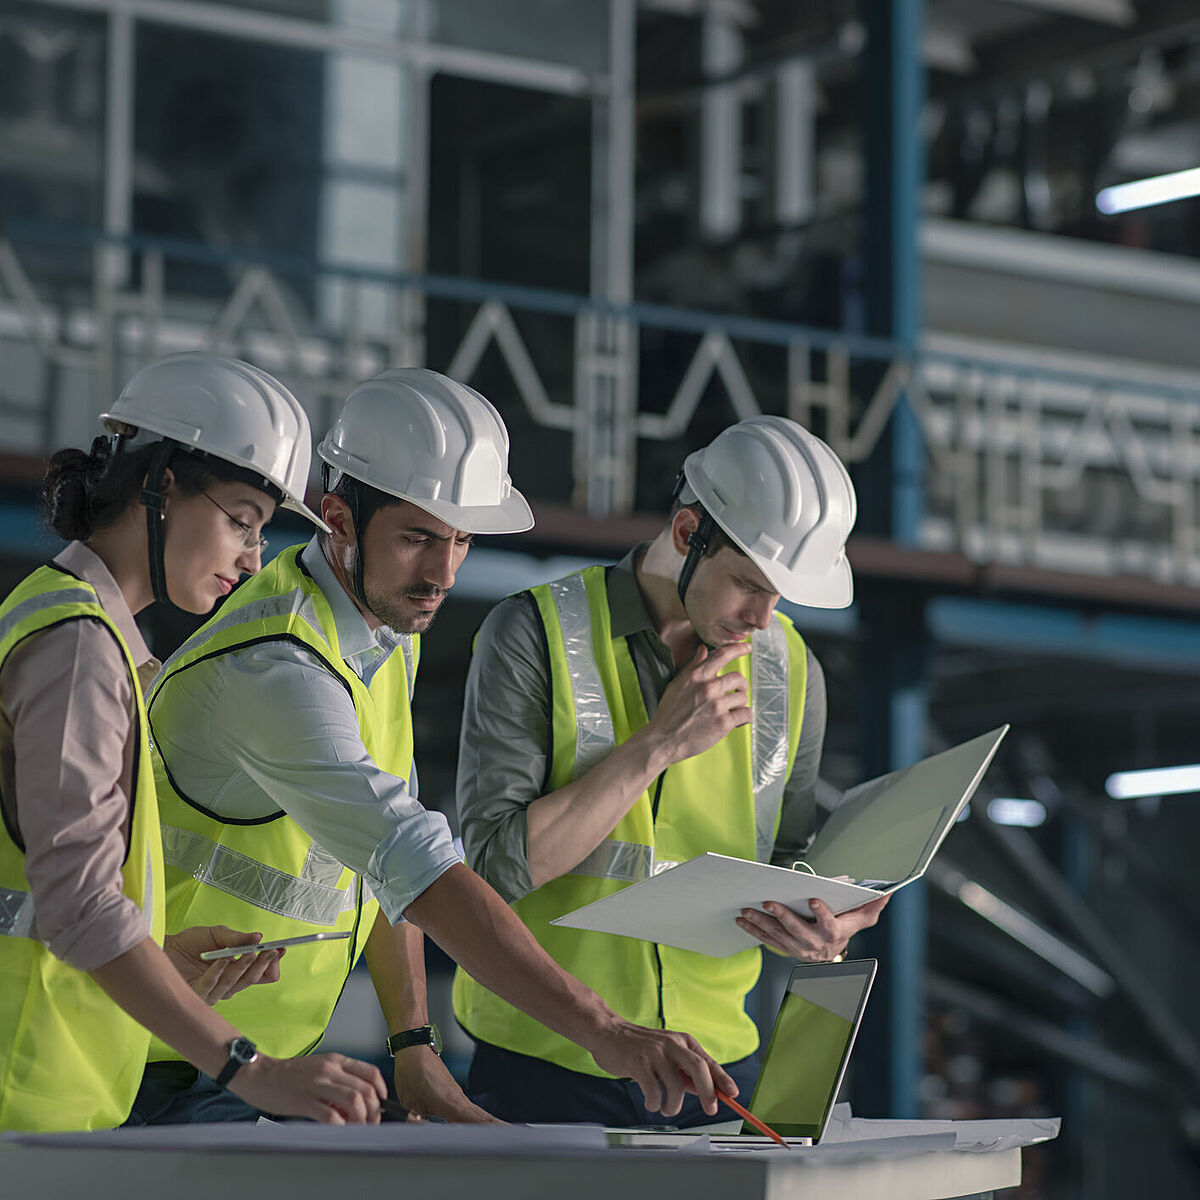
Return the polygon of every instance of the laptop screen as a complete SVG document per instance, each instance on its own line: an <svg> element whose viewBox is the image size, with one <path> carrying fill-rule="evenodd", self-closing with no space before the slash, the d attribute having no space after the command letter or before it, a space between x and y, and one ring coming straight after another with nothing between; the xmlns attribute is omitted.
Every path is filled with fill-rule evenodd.
<svg viewBox="0 0 1200 1200"><path fill-rule="evenodd" d="M875 973L876 960L870 959L839 963L796 966L788 983L748 1110L785 1137L811 1137L815 1143L822 1136L842 1080ZM748 1134L756 1132L747 1122L741 1131Z"/></svg>

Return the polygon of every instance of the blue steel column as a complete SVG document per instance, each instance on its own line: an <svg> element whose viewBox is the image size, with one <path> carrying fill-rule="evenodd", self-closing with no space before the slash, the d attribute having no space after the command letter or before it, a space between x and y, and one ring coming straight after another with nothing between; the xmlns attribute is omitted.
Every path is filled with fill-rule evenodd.
<svg viewBox="0 0 1200 1200"><path fill-rule="evenodd" d="M920 196L923 173L923 149L919 132L924 83L921 53L924 0L863 0L862 13L869 34L864 58L866 202L863 236L868 333L893 339L902 355L913 361L921 325ZM928 898L919 881L893 896L870 943L881 964L866 1033L866 1062L860 1061L857 1108L893 1117L918 1117L924 1024L923 993ZM923 595L877 585L861 589L864 765L869 776L910 765L926 753L928 640ZM916 545L923 506L923 456L920 430L905 397L901 401L864 483L874 511L863 513L870 526L901 544Z"/></svg>
<svg viewBox="0 0 1200 1200"><path fill-rule="evenodd" d="M924 990L927 924L927 896L924 881L915 881L894 894L874 930L855 939L853 954L879 958L879 972L857 1053L855 1111L865 1116L920 1117L919 1086L923 1072ZM929 650L924 618L924 598L913 589L890 589L887 593L874 589L859 600L862 633L861 704L864 776L873 777L915 762L926 752Z"/></svg>
<svg viewBox="0 0 1200 1200"><path fill-rule="evenodd" d="M1093 1178L1097 1173L1098 1159L1092 1152L1088 1132L1094 1129L1096 1084L1077 1068L1066 1071L1060 1101L1063 1118L1063 1127L1071 1168L1069 1174L1073 1181L1065 1195L1068 1200L1082 1200L1102 1190L1102 1180ZM1093 849L1092 837L1082 822L1068 810L1061 815L1060 854L1064 878L1080 896L1086 899L1090 890ZM1068 1018L1067 1027L1069 1033L1091 1041L1099 1041L1094 1021L1082 1015Z"/></svg>

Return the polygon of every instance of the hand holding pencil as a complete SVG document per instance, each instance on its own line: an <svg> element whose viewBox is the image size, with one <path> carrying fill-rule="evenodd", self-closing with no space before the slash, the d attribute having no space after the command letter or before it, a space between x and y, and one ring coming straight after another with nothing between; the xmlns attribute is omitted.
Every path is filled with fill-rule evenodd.
<svg viewBox="0 0 1200 1200"><path fill-rule="evenodd" d="M785 1139L769 1126L758 1118L729 1094L717 1087L716 1094L718 1101L726 1105L739 1115L761 1133L786 1149L792 1149ZM692 1080L685 1075L684 1079L689 1090L693 1090Z"/></svg>

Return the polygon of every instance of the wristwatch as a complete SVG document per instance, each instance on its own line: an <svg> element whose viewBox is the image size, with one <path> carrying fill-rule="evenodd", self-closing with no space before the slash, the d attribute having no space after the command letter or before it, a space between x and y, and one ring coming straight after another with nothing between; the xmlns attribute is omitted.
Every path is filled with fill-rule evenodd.
<svg viewBox="0 0 1200 1200"><path fill-rule="evenodd" d="M415 1045L427 1045L432 1047L435 1053L440 1056L443 1044L440 1032L436 1024L431 1023L413 1029L407 1030L391 1035L387 1041L388 1053L394 1057L397 1051Z"/></svg>
<svg viewBox="0 0 1200 1200"><path fill-rule="evenodd" d="M240 1068L256 1061L258 1054L256 1045L248 1038L240 1035L229 1044L229 1058L215 1079L215 1083L220 1087L224 1088Z"/></svg>

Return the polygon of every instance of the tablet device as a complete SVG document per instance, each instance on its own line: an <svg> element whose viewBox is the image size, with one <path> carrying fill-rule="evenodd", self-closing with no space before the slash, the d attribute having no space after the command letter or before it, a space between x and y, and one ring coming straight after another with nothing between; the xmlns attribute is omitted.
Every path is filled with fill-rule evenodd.
<svg viewBox="0 0 1200 1200"><path fill-rule="evenodd" d="M199 955L202 960L209 961L279 948L284 948L314 942L340 940L351 937L349 930L338 932L319 932L250 944L226 947L203 952Z"/></svg>

